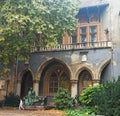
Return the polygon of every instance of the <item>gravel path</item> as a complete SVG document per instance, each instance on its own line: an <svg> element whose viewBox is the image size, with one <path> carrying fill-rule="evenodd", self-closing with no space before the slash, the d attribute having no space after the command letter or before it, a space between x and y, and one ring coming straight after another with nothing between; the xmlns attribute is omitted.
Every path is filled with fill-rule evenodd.
<svg viewBox="0 0 120 116"><path fill-rule="evenodd" d="M36 110L32 111L28 110L24 110L12 109L2 109L1 107L0 112L0 116L62 116L63 112L62 111L54 110Z"/></svg>

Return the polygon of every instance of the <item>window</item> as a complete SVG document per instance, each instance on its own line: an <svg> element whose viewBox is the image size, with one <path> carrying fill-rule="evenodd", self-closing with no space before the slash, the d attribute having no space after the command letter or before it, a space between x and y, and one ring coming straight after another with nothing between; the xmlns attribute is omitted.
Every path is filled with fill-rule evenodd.
<svg viewBox="0 0 120 116"><path fill-rule="evenodd" d="M59 84L60 87L64 88L69 89L69 84L68 81L69 83L69 78L67 76L65 72L63 72L60 79Z"/></svg>
<svg viewBox="0 0 120 116"><path fill-rule="evenodd" d="M84 34L86 34L86 27L82 27L81 29L81 33Z"/></svg>
<svg viewBox="0 0 120 116"><path fill-rule="evenodd" d="M64 68L63 66L59 65L58 66L54 66L49 70L48 71L46 74L45 80L44 83L44 94L47 95L53 96L55 92L56 93L59 89L59 88L63 87L62 88L70 89L70 82L68 74Z"/></svg>
<svg viewBox="0 0 120 116"><path fill-rule="evenodd" d="M80 27L80 31L81 35L80 33L81 39L81 43L85 43L86 41L87 32L86 34L87 31L86 30L87 28L86 27L82 27L81 29Z"/></svg>
<svg viewBox="0 0 120 116"><path fill-rule="evenodd" d="M49 81L50 86L49 87L49 92L52 93L57 92L58 88L58 78L55 76L58 76L54 73L53 73L50 78Z"/></svg>
<svg viewBox="0 0 120 116"><path fill-rule="evenodd" d="M81 41L79 42L81 43L85 43L89 42L87 43L97 42L99 40L100 36L100 25L97 23L91 23L89 24L84 25L82 26L81 24L79 28L78 26L78 31L79 29L78 34L78 40L77 38L78 41L77 42Z"/></svg>
<svg viewBox="0 0 120 116"><path fill-rule="evenodd" d="M77 36L75 35L73 35L72 38L72 43L76 43L77 41L76 42L77 38L76 40Z"/></svg>
<svg viewBox="0 0 120 116"><path fill-rule="evenodd" d="M91 26L90 29L90 38L91 42L95 42L97 40L96 36L97 32L96 30L96 26Z"/></svg>
<svg viewBox="0 0 120 116"><path fill-rule="evenodd" d="M88 9L84 9L84 8L79 11L78 18L78 22L79 24L77 29L78 29L77 39L77 43L82 43L81 45L87 46L96 45L95 42L98 42L96 41L100 40L100 16L98 7L92 7Z"/></svg>
<svg viewBox="0 0 120 116"><path fill-rule="evenodd" d="M87 73L83 79L83 83L82 81L83 86L83 90L92 85L92 83L91 79L88 75Z"/></svg>

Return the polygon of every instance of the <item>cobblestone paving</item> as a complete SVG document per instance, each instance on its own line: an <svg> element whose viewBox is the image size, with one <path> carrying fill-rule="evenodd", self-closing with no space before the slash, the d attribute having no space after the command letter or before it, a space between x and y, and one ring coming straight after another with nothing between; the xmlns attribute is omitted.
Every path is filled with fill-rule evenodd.
<svg viewBox="0 0 120 116"><path fill-rule="evenodd" d="M0 109L0 116L62 116L63 113L59 111L55 110L43 110L45 111L39 110L33 111L25 110L11 109Z"/></svg>

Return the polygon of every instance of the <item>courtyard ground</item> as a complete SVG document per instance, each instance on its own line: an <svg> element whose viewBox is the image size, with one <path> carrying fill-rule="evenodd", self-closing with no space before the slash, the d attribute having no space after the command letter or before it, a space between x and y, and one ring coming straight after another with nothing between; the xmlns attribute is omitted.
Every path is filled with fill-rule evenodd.
<svg viewBox="0 0 120 116"><path fill-rule="evenodd" d="M63 114L63 112L58 110L50 109L52 110L20 110L17 108L0 108L0 116L62 116Z"/></svg>

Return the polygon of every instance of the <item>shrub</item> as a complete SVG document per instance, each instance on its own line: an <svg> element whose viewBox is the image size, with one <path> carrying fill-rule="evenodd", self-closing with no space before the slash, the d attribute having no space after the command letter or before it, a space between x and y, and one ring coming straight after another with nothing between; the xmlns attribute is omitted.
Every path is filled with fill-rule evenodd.
<svg viewBox="0 0 120 116"><path fill-rule="evenodd" d="M102 85L97 85L95 86L86 88L82 93L79 98L80 101L82 105L89 106L96 106L94 105L99 104L100 101L101 103L99 96L101 96L100 93L101 95L101 91L103 87Z"/></svg>
<svg viewBox="0 0 120 116"><path fill-rule="evenodd" d="M9 93L9 94L5 96L4 103L5 106L17 107L19 104L19 96L12 94L14 93Z"/></svg>
<svg viewBox="0 0 120 116"><path fill-rule="evenodd" d="M65 109L69 109L72 108L73 104L73 99L71 98L69 90L64 88L62 88L54 95L54 99L53 97L55 104L56 108L61 110Z"/></svg>
<svg viewBox="0 0 120 116"><path fill-rule="evenodd" d="M110 116L120 116L120 82L119 77L117 81L113 80L115 81L106 82L103 86L104 86L104 94L105 92L104 97L103 103L98 105L98 111L102 113L104 113L104 115L108 116L112 115Z"/></svg>
<svg viewBox="0 0 120 116"><path fill-rule="evenodd" d="M80 98L79 99L82 104L83 105L88 106L92 106L92 107L96 114L104 114L106 116L120 116L120 76L117 81L115 80L107 82L102 85L101 85L90 87L84 90L80 96Z"/></svg>
<svg viewBox="0 0 120 116"><path fill-rule="evenodd" d="M75 110L66 110L66 112L65 116L95 116L94 111L93 113L91 109L87 107L83 107L82 109L78 110L79 109Z"/></svg>

